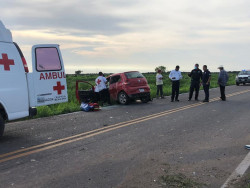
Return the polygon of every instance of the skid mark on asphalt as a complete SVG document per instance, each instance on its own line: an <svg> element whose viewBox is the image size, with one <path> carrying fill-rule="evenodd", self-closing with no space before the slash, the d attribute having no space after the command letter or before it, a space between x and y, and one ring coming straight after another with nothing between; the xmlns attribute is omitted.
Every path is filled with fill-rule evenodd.
<svg viewBox="0 0 250 188"><path fill-rule="evenodd" d="M26 156L43 151L47 150L64 145L91 137L99 135L108 132L125 127L131 125L133 125L150 120L177 112L183 111L192 108L207 104L208 103L204 103L200 102L199 103L188 105L181 107L165 111L158 113L153 114L132 120L127 121L118 123L110 126L97 129L72 136L64 138L38 145L18 150L0 155L0 163L2 163L8 161ZM244 91L232 93L233 94L228 94L227 97L230 97L249 92L250 90L244 90ZM210 102L214 102L220 100L219 96L210 100Z"/></svg>

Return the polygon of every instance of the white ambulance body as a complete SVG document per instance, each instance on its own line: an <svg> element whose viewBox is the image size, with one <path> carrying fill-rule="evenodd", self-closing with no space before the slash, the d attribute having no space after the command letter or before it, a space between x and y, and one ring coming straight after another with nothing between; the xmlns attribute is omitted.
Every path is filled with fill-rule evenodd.
<svg viewBox="0 0 250 188"><path fill-rule="evenodd" d="M0 20L0 137L4 133L5 121L9 121L30 116L35 115L36 111L35 107L40 106L66 102L68 101L66 78L62 57L60 52L59 45L55 44L50 44L36 45L32 47L32 72L29 72L28 67L21 51L17 44L12 41L12 36L10 31L6 28Z"/></svg>

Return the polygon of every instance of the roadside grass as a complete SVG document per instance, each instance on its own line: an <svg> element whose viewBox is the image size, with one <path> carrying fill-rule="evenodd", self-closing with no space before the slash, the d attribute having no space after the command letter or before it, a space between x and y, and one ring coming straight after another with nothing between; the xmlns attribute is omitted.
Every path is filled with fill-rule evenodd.
<svg viewBox="0 0 250 188"><path fill-rule="evenodd" d="M159 184L160 182L161 187L174 188L184 188L182 187L189 188L202 188L206 186L205 184L199 183L187 177L183 174L179 173L180 174L173 174L169 175L169 174L161 176L159 179Z"/></svg>
<svg viewBox="0 0 250 188"><path fill-rule="evenodd" d="M233 181L230 185L229 183L229 187L238 188L250 188L250 172L245 175L235 183Z"/></svg>
<svg viewBox="0 0 250 188"><path fill-rule="evenodd" d="M88 81L89 82L93 85L95 84L95 80L97 76L97 74L86 74L77 76L71 75L67 75L67 79L68 99L69 99L67 103L63 103L47 106L42 106L37 108L38 112L38 113L34 118L44 117L62 114L80 111L79 105L80 107L80 105L77 100L75 94L75 86L76 80ZM156 97L156 91L155 78L156 74L152 73L144 73L143 75L147 78L149 86L150 86L151 90L151 97ZM183 79L181 80L180 87L180 93L185 93L189 91L190 83L190 79L187 74L188 73L182 73L183 75ZM169 73L165 73L163 74L164 80L163 91L165 96L169 96L171 93L171 82L169 78L168 77ZM211 88L215 88L218 87L217 82L218 77L218 73L212 73ZM235 83L235 77L238 73L229 73L229 80L228 85L234 85ZM89 89L92 87L91 86L87 84L81 83L80 86L81 89Z"/></svg>

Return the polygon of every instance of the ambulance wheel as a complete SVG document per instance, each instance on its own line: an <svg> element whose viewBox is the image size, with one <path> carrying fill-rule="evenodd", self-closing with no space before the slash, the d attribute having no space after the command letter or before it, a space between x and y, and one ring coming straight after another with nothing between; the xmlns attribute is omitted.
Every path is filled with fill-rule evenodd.
<svg viewBox="0 0 250 188"><path fill-rule="evenodd" d="M0 116L0 137L2 137L4 132L5 126L5 122L1 115Z"/></svg>
<svg viewBox="0 0 250 188"><path fill-rule="evenodd" d="M125 92L120 92L118 95L118 102L121 104L125 105L129 103L129 98Z"/></svg>

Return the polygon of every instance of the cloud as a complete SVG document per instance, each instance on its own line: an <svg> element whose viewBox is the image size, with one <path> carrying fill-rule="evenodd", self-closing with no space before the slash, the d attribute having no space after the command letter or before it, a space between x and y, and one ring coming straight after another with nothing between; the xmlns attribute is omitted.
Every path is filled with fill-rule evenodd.
<svg viewBox="0 0 250 188"><path fill-rule="evenodd" d="M18 0L6 1L0 8L0 10L4 23L12 30L14 39L18 42L25 54L30 54L30 49L33 44L40 43L59 43L69 67L80 66L83 64L91 64L91 66L85 66L91 71L96 70L92 67L99 67L104 64L112 70L118 71L117 64L121 67L121 70L133 68L135 64L142 69L153 70L155 66L165 63L171 67L178 63L187 70L192 67L194 61L199 61L205 64L211 64L214 68L218 64L228 64L231 69L241 69L242 66L247 66L246 62L250 57L247 51L250 41L249 35L250 29L250 13L248 9L250 2L246 0L223 0L219 1L215 0L205 1L195 0L191 2L187 0L173 1L175 0L159 0L155 1L151 0L108 0L75 0L71 1L61 0L38 0L34 1ZM244 50L240 51L243 46Z"/></svg>

